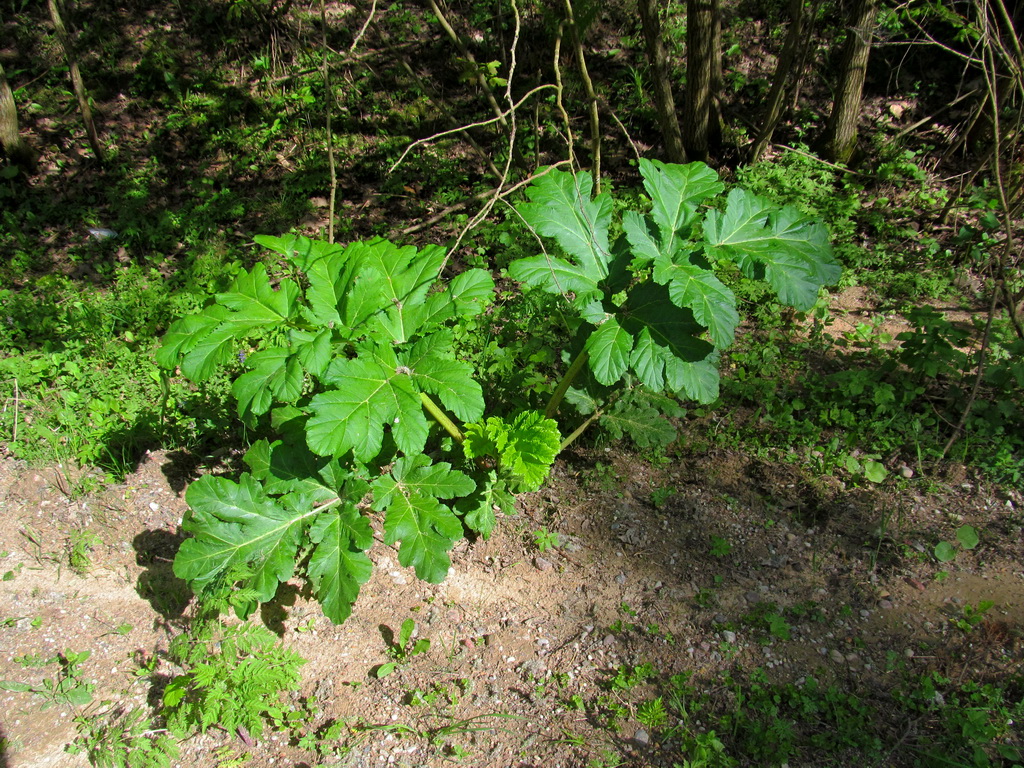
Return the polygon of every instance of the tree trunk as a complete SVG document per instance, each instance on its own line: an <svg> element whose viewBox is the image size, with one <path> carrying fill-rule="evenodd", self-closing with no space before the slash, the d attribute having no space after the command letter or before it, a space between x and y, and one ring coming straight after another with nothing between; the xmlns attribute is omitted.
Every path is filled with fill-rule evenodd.
<svg viewBox="0 0 1024 768"><path fill-rule="evenodd" d="M599 195L601 187L601 135L598 104L599 100L587 67L584 49L582 43L582 32L577 25L572 0L563 0L566 14L567 25L571 35L576 55L579 74L587 97L590 122L592 167L594 182L594 193Z"/></svg>
<svg viewBox="0 0 1024 768"><path fill-rule="evenodd" d="M873 33L879 8L879 0L856 0L851 13L851 24L843 51L840 81L833 107L821 144L825 158L840 163L847 163L853 155L857 141L857 124L859 119L862 94Z"/></svg>
<svg viewBox="0 0 1024 768"><path fill-rule="evenodd" d="M35 157L33 152L20 135L16 105L1 61L0 63L0 144L13 164L20 166L25 172L33 172L35 168Z"/></svg>
<svg viewBox="0 0 1024 768"><path fill-rule="evenodd" d="M87 95L74 50L68 33L64 24L59 5L59 0L47 0L48 9L55 28L57 38L67 61L74 90L82 115L90 145L95 155L101 163L104 159L104 154L99 141Z"/></svg>
<svg viewBox="0 0 1024 768"><path fill-rule="evenodd" d="M658 120L665 146L666 155L669 161L675 163L685 163L687 159L683 146L681 130L675 108L675 104L669 72L668 58L663 44L659 11L655 0L637 0L653 86L653 93Z"/></svg>
<svg viewBox="0 0 1024 768"><path fill-rule="evenodd" d="M687 0L687 100L683 128L683 142L686 153L692 159L706 161L712 141L719 132L719 121L713 85L715 78L715 29L719 8L718 0Z"/></svg>
<svg viewBox="0 0 1024 768"><path fill-rule="evenodd" d="M790 25L777 64L768 101L768 106L762 127L750 153L749 162L754 163L758 161L771 141L774 131L782 117L784 99L791 74L799 80L801 76L801 71L793 72L793 65L798 53L804 48L809 40L809 36L805 34L807 20L803 10L803 0L790 0Z"/></svg>

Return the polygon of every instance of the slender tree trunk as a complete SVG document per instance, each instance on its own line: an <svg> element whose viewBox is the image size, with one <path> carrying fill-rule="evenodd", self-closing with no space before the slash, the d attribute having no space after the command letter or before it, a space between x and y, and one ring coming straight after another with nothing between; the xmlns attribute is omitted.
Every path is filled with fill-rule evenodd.
<svg viewBox="0 0 1024 768"><path fill-rule="evenodd" d="M0 144L12 162L27 172L33 172L35 168L35 158L34 153L20 135L16 104L3 67L0 62Z"/></svg>
<svg viewBox="0 0 1024 768"><path fill-rule="evenodd" d="M712 58L711 89L711 111L709 115L709 143L712 149L720 147L722 142L723 125L722 110L722 98L724 78L722 32L721 0L713 0L713 12L711 54Z"/></svg>
<svg viewBox="0 0 1024 768"><path fill-rule="evenodd" d="M659 11L655 0L638 0L638 6L652 80L655 106L668 160L674 163L685 163L687 159L683 145L681 131L676 111L669 70L668 58L663 44Z"/></svg>
<svg viewBox="0 0 1024 768"><path fill-rule="evenodd" d="M98 160L103 163L104 154L99 141L86 91L72 44L64 23L59 5L59 0L47 0L48 9L55 29L58 40L67 61L74 90L84 122L89 142Z"/></svg>
<svg viewBox="0 0 1024 768"><path fill-rule="evenodd" d="M856 0L852 9L850 29L844 46L840 79L832 111L820 145L826 159L846 164L853 155L857 141L857 124L859 119L862 95L872 38L879 9L879 0Z"/></svg>
<svg viewBox="0 0 1024 768"><path fill-rule="evenodd" d="M598 97L588 70L582 40L582 33L577 25L572 0L563 0L567 23L574 47L580 76L588 102L588 111L590 119L591 149L595 194L600 193L601 185L601 135L598 102Z"/></svg>
<svg viewBox="0 0 1024 768"><path fill-rule="evenodd" d="M715 62L714 50L715 44L715 19L719 12L718 0L687 0L687 100L683 128L683 142L686 153L692 160L707 160L713 134L718 128L717 122L718 118L713 89Z"/></svg>
<svg viewBox="0 0 1024 768"><path fill-rule="evenodd" d="M809 38L805 33L807 20L803 10L804 0L791 0L790 5L791 22L777 64L768 100L768 106L762 127L752 148L749 159L751 163L757 162L766 149L783 114L783 104L791 74L799 80L802 72L793 70L793 65L798 53L806 44Z"/></svg>

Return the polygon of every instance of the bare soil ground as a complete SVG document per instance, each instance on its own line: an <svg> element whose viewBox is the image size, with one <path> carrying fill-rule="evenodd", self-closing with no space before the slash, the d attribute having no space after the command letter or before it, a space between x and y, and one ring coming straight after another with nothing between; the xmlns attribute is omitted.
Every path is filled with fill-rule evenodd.
<svg viewBox="0 0 1024 768"><path fill-rule="evenodd" d="M316 695L323 720L345 718L382 728L350 732L344 758L326 762L269 734L253 746L218 728L184 742L177 766L211 766L248 753L248 766L375 765L441 766L463 750L462 764L478 766L582 766L606 748L631 765L670 765L679 759L633 721L615 731L601 727L567 704L571 696L592 697L617 666L650 663L664 675L690 671L697 686L718 694L726 670L763 668L772 679L791 681L812 675L822 682L841 681L868 698L895 684L894 657L915 672L935 669L962 680L1000 680L1021 671L1024 610L1024 539L1020 495L987 487L954 467L946 477L848 489L836 480L807 478L792 466L725 452L666 460L656 467L619 452L595 453L560 462L546 490L522 498L520 514L503 519L491 540L462 544L454 553L450 578L441 585L424 584L398 565L395 551L380 543L370 552L377 567L346 624L333 627L314 604L292 594L261 616L305 659L303 695ZM0 465L0 572L12 574L0 582L0 680L38 683L54 670L26 668L17 658L91 649L82 674L96 685L95 698L145 703L159 698L159 683L134 675L144 657L165 655L169 640L187 625L187 590L170 572L187 482L202 471L174 456L153 452L124 484L78 497L79 479L59 468L31 469L9 459ZM0 692L0 718L6 766L85 766L85 759L63 752L75 735L74 712L30 692ZM388 659L381 627L395 629L410 616L432 648L380 681L370 672ZM966 522L977 526L982 542L974 551L960 551L941 581L931 548ZM779 607L815 606L803 619L790 619L791 639L783 641L745 619L767 602ZM68 565L70 539L84 527L99 534L87 574L74 573ZM983 599L996 603L979 627L966 634L949 621ZM532 533L544 527L559 534L560 547L539 553ZM430 704L411 705L412 694L443 690ZM176 671L163 659L155 679L164 681ZM714 551L712 535L729 542L731 552Z"/></svg>

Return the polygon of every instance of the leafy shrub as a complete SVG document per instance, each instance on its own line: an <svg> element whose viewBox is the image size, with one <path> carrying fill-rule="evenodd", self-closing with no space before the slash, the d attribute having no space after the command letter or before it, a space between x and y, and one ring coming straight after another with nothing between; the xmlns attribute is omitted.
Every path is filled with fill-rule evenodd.
<svg viewBox="0 0 1024 768"><path fill-rule="evenodd" d="M624 213L621 236L611 238L613 199L606 193L592 198L592 177L551 170L536 180L518 213L537 234L554 239L562 253L517 258L507 268L511 278L554 297L566 308L576 338L561 340L573 359L544 410L509 411L500 401L488 411L475 363L451 353L463 327L478 322L493 301L494 282L489 272L473 267L444 282L447 254L438 246L402 247L381 239L339 246L295 236L256 238L284 258L286 275L272 275L262 263L243 273L203 311L174 322L157 354L158 363L200 383L240 361L244 370L231 384L239 417L246 426L273 434L256 442L244 457L249 470L236 481L207 475L188 487L185 530L192 533L175 558L174 571L202 595L234 584L239 592L231 602L243 618L274 596L279 584L301 573L333 622L343 622L372 568L365 552L374 542L366 510L383 513L384 543L398 546L399 562L430 582L443 581L451 564L447 553L468 530L487 537L495 524L495 510L513 511L513 493L539 490L557 454L593 422L647 445L665 443L675 434L657 414L678 414L678 397L708 402L718 397L717 355L732 342L740 320L735 295L714 274L716 268L740 270L748 279L764 281L786 303L804 311L815 304L820 287L840 278L823 225L791 207L779 207L740 189L731 191L721 210L697 211L725 188L706 165L672 166L645 160L640 165L652 211ZM563 441L553 418L566 395L588 419Z"/></svg>

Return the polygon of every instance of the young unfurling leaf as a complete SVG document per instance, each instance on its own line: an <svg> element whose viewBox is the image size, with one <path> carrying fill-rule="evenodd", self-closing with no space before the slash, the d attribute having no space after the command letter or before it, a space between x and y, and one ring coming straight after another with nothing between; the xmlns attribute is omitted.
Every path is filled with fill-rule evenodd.
<svg viewBox="0 0 1024 768"><path fill-rule="evenodd" d="M518 492L536 491L541 487L560 448L561 440L556 422L546 418L539 412L527 411L519 414L510 422L498 417L490 417L483 422L466 425L466 437L463 447L466 457L470 459L489 457L497 460L501 474L510 488Z"/></svg>

